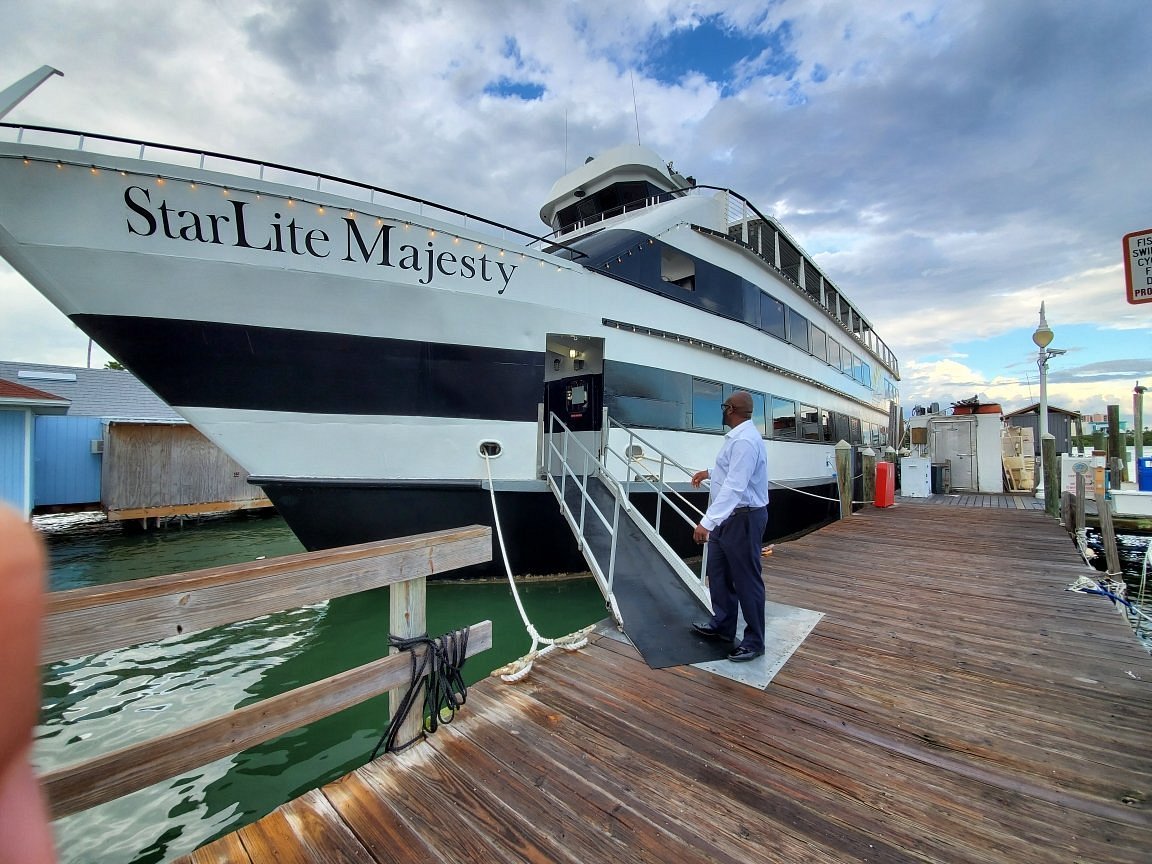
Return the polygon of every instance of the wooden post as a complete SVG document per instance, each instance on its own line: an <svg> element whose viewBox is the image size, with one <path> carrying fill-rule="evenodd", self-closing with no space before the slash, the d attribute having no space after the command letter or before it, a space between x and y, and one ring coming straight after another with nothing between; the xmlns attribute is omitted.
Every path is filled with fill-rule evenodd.
<svg viewBox="0 0 1152 864"><path fill-rule="evenodd" d="M870 503L875 503L876 475L876 453L869 447L861 451L863 478L863 500Z"/></svg>
<svg viewBox="0 0 1152 864"><path fill-rule="evenodd" d="M836 472L840 504L840 519L852 514L852 489L853 485L852 460L852 447L846 441L842 440L835 445Z"/></svg>
<svg viewBox="0 0 1152 864"><path fill-rule="evenodd" d="M1042 459L1044 476L1043 480L1044 484L1045 511L1051 516L1058 517L1060 493L1060 466L1056 456L1055 436L1047 432L1042 438Z"/></svg>
<svg viewBox="0 0 1152 864"><path fill-rule="evenodd" d="M403 639L426 635L426 577L423 576L390 586L390 610L389 633ZM423 700L414 703L407 717L403 720L395 740L402 743L412 740L421 733L423 726ZM404 695L403 690L391 690L389 694L389 706L390 716L394 716ZM398 649L392 648L389 653L398 653Z"/></svg>
<svg viewBox="0 0 1152 864"><path fill-rule="evenodd" d="M1095 496L1102 539L1104 545L1109 576L1119 576L1122 572L1118 554L1117 543L1112 518L1112 514L1110 502L1105 496L1105 492L1101 487L1097 487Z"/></svg>
<svg viewBox="0 0 1152 864"><path fill-rule="evenodd" d="M1110 488L1121 488L1120 481L1127 480L1127 466L1125 440L1120 431L1119 418L1119 405L1107 405L1108 427L1108 454L1110 458L1108 463L1112 471L1115 481L1115 485L1110 484ZM1122 460L1121 477L1116 477L1114 458Z"/></svg>

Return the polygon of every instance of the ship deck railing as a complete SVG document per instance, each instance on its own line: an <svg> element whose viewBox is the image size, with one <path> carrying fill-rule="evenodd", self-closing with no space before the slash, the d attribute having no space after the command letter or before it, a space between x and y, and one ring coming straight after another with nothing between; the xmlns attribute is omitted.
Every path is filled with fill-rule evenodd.
<svg viewBox="0 0 1152 864"><path fill-rule="evenodd" d="M87 168L101 167L87 157L104 156L165 162L191 169L224 173L244 179L295 186L302 191L297 200L319 206L325 206L324 195L361 200L372 206L387 206L412 212L414 216L432 218L468 229L479 226L487 230L496 229L503 241L519 243L534 249L541 243L566 248L563 242L546 241L538 235L466 211L394 190L321 172L197 148L191 148L117 136L26 124L0 123L0 132L6 132L13 143L73 150L85 156L73 159L75 165ZM585 257L576 250L569 250L572 258ZM242 190L240 183L226 187L230 190ZM171 176L162 179L184 180L188 178Z"/></svg>
<svg viewBox="0 0 1152 864"><path fill-rule="evenodd" d="M425 635L425 582L429 575L492 560L492 530L484 525L463 528L114 584L50 593L44 623L41 662L48 663L192 633L389 585L390 589L389 634L407 639ZM187 727L40 774L54 820L94 807L264 742L389 691L390 715L396 716L415 669L429 649L419 646L369 663ZM492 621L484 621L467 627L467 657L488 649L492 643ZM397 728L396 739L403 743L420 736L424 721L422 706L418 701Z"/></svg>

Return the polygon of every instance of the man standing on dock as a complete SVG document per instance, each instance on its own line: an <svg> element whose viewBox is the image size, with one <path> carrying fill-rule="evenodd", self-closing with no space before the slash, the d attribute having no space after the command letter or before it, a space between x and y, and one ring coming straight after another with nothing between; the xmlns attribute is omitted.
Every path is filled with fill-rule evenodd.
<svg viewBox="0 0 1152 864"><path fill-rule="evenodd" d="M698 488L705 479L711 479L709 506L700 523L695 526L694 537L697 543L708 543L707 575L713 610L711 621L692 625L693 631L707 639L735 641L739 612L743 613L746 624L743 639L727 658L734 662L746 662L763 655L765 648L765 590L761 570L761 550L767 519L768 488L765 446L759 430L751 421L754 404L748 391L736 391L722 404L723 424L730 427L713 469L696 472L690 482Z"/></svg>

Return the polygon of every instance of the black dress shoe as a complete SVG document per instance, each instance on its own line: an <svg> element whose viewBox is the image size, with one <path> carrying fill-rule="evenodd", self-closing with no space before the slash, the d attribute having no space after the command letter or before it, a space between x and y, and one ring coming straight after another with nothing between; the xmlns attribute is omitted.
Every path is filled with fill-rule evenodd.
<svg viewBox="0 0 1152 864"><path fill-rule="evenodd" d="M744 647L739 647L728 655L728 660L736 663L748 662L763 655L765 651L753 651L752 649Z"/></svg>
<svg viewBox="0 0 1152 864"><path fill-rule="evenodd" d="M710 640L731 642L732 640L709 625L704 623L692 623L691 628L697 635Z"/></svg>

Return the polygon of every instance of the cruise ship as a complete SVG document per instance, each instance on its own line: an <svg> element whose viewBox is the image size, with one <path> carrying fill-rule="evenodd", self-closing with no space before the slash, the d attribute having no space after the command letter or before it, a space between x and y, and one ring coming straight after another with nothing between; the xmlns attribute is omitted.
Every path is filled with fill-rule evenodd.
<svg viewBox="0 0 1152 864"><path fill-rule="evenodd" d="M81 131L4 123L0 125L0 254L71 320L247 470L309 550L471 524L494 524L489 489L494 489L513 571L522 574L585 569L546 481L545 455L553 414L577 432L603 433L608 422L632 429L687 468L708 467L722 443L721 402L736 388L753 393L756 423L766 443L772 485L768 539L796 532L835 512L835 442L883 448L898 410L898 362L859 308L776 221L732 189L699 183L642 146L626 145L598 154L556 181L538 210L544 227L536 235L369 183L247 158ZM678 549L691 541L688 525L663 527ZM688 476L665 476L671 486L689 493Z"/></svg>

